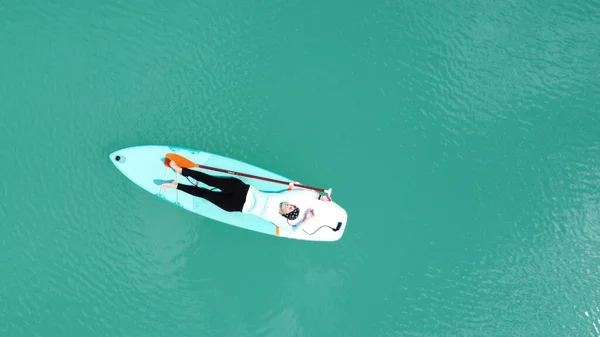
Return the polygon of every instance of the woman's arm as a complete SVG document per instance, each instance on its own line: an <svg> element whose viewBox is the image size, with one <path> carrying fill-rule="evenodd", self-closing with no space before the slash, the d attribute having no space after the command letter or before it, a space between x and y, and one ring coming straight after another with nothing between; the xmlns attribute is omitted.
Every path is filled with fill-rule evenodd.
<svg viewBox="0 0 600 337"><path fill-rule="evenodd" d="M281 193L289 197L298 198L296 197L305 198L303 197L309 198L313 198L317 199L321 201L328 202L332 200L331 197L325 194L322 194L317 191L299 188L298 189L288 190Z"/></svg>
<svg viewBox="0 0 600 337"><path fill-rule="evenodd" d="M303 219L291 227L293 232L297 232L300 228L314 216L314 209L313 211L312 209L308 211Z"/></svg>

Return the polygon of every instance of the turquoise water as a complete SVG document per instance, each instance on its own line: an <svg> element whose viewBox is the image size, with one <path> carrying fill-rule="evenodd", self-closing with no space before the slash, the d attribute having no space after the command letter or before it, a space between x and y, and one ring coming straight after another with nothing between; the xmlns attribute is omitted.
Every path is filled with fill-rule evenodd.
<svg viewBox="0 0 600 337"><path fill-rule="evenodd" d="M53 2L8 0L0 4L0 141L3 161L0 185L0 336L600 336L599 271L600 231L600 105L600 4L596 2L512 2L470 1L444 2L340 1L182 2L64 1ZM124 178L106 157L115 149L142 144L169 144L197 148L242 160L314 186L333 187L333 198L349 212L349 223L343 239L336 243L297 242L245 231L196 216L153 197Z"/></svg>

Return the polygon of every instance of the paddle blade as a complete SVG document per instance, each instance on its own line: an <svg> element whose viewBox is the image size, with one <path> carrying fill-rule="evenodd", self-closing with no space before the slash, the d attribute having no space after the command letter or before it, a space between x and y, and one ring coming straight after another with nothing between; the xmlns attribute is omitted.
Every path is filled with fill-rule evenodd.
<svg viewBox="0 0 600 337"><path fill-rule="evenodd" d="M172 153L168 153L166 156L165 161L165 166L170 167L170 162L173 161L180 167L183 168L194 168L199 166L187 158L186 158L176 154Z"/></svg>

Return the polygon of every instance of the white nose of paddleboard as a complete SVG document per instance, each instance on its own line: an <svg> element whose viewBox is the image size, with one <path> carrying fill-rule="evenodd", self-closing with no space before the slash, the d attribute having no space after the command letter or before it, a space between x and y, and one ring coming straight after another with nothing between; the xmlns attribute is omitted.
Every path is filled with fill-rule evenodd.
<svg viewBox="0 0 600 337"><path fill-rule="evenodd" d="M111 160L117 167L118 165L116 164L124 164L126 161L126 157L122 155L121 155L117 152L115 152L110 155Z"/></svg>

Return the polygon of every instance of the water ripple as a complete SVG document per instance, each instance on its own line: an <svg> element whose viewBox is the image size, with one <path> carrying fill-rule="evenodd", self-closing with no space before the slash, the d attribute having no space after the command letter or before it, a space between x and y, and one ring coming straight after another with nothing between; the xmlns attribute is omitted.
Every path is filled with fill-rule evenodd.
<svg viewBox="0 0 600 337"><path fill-rule="evenodd" d="M0 94L4 111L0 134L4 158L21 158L6 166L0 188L1 275L6 275L2 289L0 334L31 336L50 334L160 336L167 335L347 336L530 336L554 334L573 336L600 334L597 265L600 236L599 179L598 50L600 7L597 2L525 3L479 1L466 3L365 1L344 8L331 3L271 2L250 3L186 1L174 4L135 1L23 3L10 0L2 5ZM184 212L140 191L111 167L105 154L121 146L156 142L189 145L241 158L259 158L270 167L301 171L302 158L318 159L320 147L332 146L334 170L352 167L346 180L351 189L359 172L376 172L376 178L391 176L391 194L343 194L353 212L352 227L338 244L314 245L267 238L222 226ZM299 145L302 134L318 140L319 130L344 130L324 141ZM277 146L288 151L291 141L297 156L274 155ZM276 144L279 137L289 137L284 146Z"/></svg>

